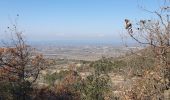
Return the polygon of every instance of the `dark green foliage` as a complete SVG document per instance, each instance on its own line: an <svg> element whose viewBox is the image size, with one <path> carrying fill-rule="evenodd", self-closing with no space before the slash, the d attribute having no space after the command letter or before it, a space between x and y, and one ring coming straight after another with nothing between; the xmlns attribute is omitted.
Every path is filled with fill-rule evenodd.
<svg viewBox="0 0 170 100"><path fill-rule="evenodd" d="M8 100L12 100L12 86L9 82L3 81L1 81L0 84L0 100L4 100L7 99Z"/></svg>
<svg viewBox="0 0 170 100"><path fill-rule="evenodd" d="M113 64L114 68L119 68L127 66L127 63L125 61L121 60L116 60L113 62L114 66Z"/></svg>
<svg viewBox="0 0 170 100"><path fill-rule="evenodd" d="M62 81L61 80L70 72L68 71L61 71L58 73L48 74L44 77L48 84L53 85L56 80Z"/></svg>
<svg viewBox="0 0 170 100"><path fill-rule="evenodd" d="M113 63L113 72L118 73L116 72L121 72L123 68L126 68L127 66L127 62L126 62L122 60L114 60Z"/></svg>
<svg viewBox="0 0 170 100"><path fill-rule="evenodd" d="M76 87L80 93L81 97L82 100L104 100L105 96L106 97L110 98L109 94L111 93L111 83L110 78L108 74L111 70L112 72L113 64L110 60L109 60L105 58L102 58L102 59L92 63L91 66L93 69L94 67L94 73L91 75L87 76L87 78L82 80L75 85L78 87Z"/></svg>
<svg viewBox="0 0 170 100"><path fill-rule="evenodd" d="M80 85L81 85L80 88L80 92L82 96L81 98L84 100L104 100L105 95L109 92L110 92L110 83L109 85L110 78L106 75L97 76L93 75L91 75L87 77L87 79L82 81Z"/></svg>
<svg viewBox="0 0 170 100"><path fill-rule="evenodd" d="M3 100L30 100L31 98L30 94L28 93L30 93L34 90L31 88L31 85L27 80L24 84L23 82L23 86L22 86L15 82L9 82L5 81L7 82L1 82L0 85L0 100L2 99ZM23 94L24 96L26 98L23 98Z"/></svg>
<svg viewBox="0 0 170 100"><path fill-rule="evenodd" d="M112 71L113 70L113 66L114 64L110 61L112 60L108 60L108 59L103 57L101 60L96 61L90 64L92 65L89 65L95 69L95 74L106 74Z"/></svg>
<svg viewBox="0 0 170 100"><path fill-rule="evenodd" d="M28 81L24 81L24 83L19 84L21 83L11 83L13 87L12 90L13 98L17 100L30 100L31 98L30 94L33 90L32 86L31 88L31 83Z"/></svg>

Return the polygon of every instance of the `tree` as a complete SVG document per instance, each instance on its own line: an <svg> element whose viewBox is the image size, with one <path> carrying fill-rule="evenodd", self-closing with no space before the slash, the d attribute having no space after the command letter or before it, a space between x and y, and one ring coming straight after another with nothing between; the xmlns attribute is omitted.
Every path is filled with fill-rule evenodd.
<svg viewBox="0 0 170 100"><path fill-rule="evenodd" d="M149 91L149 89L143 92L146 95L144 96L149 96L153 97L153 93L155 98L156 97L161 98L162 96L163 91L169 89L170 83L170 62L169 64L170 42L170 5L169 7L170 1L168 0L164 0L164 4L161 6L159 10L155 11L151 11L144 9L146 11L156 16L156 18L154 19L141 20L136 24L131 23L130 20L126 19L125 20L125 27L127 31L129 36L137 42L142 45L148 46L146 47L149 49L151 49L154 54L154 59L153 57L155 64L154 69L149 71L146 71L143 76L144 76L145 81L142 85L146 87L149 85L151 91ZM147 81L146 83L146 79L148 79L151 81ZM141 95L141 97L143 96L145 95Z"/></svg>
<svg viewBox="0 0 170 100"><path fill-rule="evenodd" d="M28 93L30 90L33 83L37 80L39 73L45 66L45 60L42 55L38 54L37 56L34 52L34 49L27 45L23 37L23 32L22 32L17 29L17 25L13 25L13 27L8 27L8 29L11 33L11 38L9 42L3 45L5 46L2 48L0 48L0 69L4 71L3 72L4 74L0 76L2 79L2 81L7 80L9 81L12 87L12 93L15 99L19 100L23 100L28 99Z"/></svg>

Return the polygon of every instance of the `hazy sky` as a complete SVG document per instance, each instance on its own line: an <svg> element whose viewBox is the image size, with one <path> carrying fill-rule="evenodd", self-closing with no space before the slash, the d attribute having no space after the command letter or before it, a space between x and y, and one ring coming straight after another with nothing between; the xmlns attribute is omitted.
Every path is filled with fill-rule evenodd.
<svg viewBox="0 0 170 100"><path fill-rule="evenodd" d="M160 0L0 0L0 35L4 34L6 27L11 25L11 22L15 19L17 14L19 14L18 25L19 23L19 29L23 30L27 38L31 40L44 40L67 39L119 39L119 34L123 31L123 27L124 19L127 18L131 19L135 21L141 18L151 17L148 15L138 7L139 4L147 8L151 9L157 6L160 2Z"/></svg>

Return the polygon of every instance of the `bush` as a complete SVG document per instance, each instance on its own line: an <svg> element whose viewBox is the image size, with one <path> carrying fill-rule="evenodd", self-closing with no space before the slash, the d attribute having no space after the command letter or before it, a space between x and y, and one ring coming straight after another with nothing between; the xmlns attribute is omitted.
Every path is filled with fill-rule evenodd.
<svg viewBox="0 0 170 100"><path fill-rule="evenodd" d="M1 81L0 84L0 100L4 100L7 99L8 100L12 100L12 86L9 82L3 81Z"/></svg>
<svg viewBox="0 0 170 100"><path fill-rule="evenodd" d="M59 73L47 74L44 78L49 85L54 85L54 82L57 80L61 81L68 73L69 75L69 71L60 71Z"/></svg>
<svg viewBox="0 0 170 100"><path fill-rule="evenodd" d="M110 61L112 60L108 60L108 59L103 57L102 59L91 63L90 66L95 69L95 73L98 74L106 74L112 71L114 67L113 68L114 64Z"/></svg>
<svg viewBox="0 0 170 100"><path fill-rule="evenodd" d="M93 69L94 67L94 73L91 73L93 74L86 77L88 78L83 79L76 84L75 87L80 94L81 99L84 100L103 100L107 98L111 99L112 95L111 86L111 81L109 76L108 73L112 71L113 67L114 64L109 60L105 58L101 58L103 59L94 62L90 64Z"/></svg>

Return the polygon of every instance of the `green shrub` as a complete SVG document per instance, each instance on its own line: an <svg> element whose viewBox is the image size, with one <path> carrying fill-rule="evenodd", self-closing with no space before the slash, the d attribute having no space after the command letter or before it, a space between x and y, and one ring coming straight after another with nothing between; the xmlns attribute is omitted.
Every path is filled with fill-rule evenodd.
<svg viewBox="0 0 170 100"><path fill-rule="evenodd" d="M0 100L6 100L7 99L8 100L12 100L12 84L11 84L8 82L1 81L0 84Z"/></svg>
<svg viewBox="0 0 170 100"><path fill-rule="evenodd" d="M98 74L106 74L112 71L114 67L112 66L114 65L111 60L107 60L109 59L103 57L102 59L91 63L90 66L95 69L95 73Z"/></svg>
<svg viewBox="0 0 170 100"><path fill-rule="evenodd" d="M112 71L113 67L114 64L111 62L112 61L105 58L102 58L102 59L91 63L90 65L93 69L94 67L94 73L91 74L93 75L86 76L88 77L78 82L75 86L75 88L79 91L81 99L84 100L103 100L107 97L110 98L113 96L109 94L112 94L111 89L111 81L109 76L108 73Z"/></svg>
<svg viewBox="0 0 170 100"><path fill-rule="evenodd" d="M62 81L61 80L70 72L68 71L60 71L59 73L47 74L44 78L48 84L53 85L56 80Z"/></svg>

